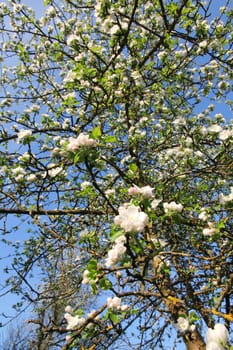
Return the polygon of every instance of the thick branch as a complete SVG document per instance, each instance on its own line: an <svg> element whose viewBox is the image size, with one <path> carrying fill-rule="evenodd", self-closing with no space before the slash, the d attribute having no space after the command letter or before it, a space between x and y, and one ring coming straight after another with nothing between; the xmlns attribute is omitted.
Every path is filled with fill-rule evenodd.
<svg viewBox="0 0 233 350"><path fill-rule="evenodd" d="M62 215L67 215L71 214L76 215L89 215L87 214L94 215L104 215L105 213L106 212L99 210L95 209L89 210L91 209L53 209L49 210L43 209L32 209L32 210L24 208L0 208L0 214L23 214L32 216L39 215L53 215L57 216Z"/></svg>
<svg viewBox="0 0 233 350"><path fill-rule="evenodd" d="M160 280L162 281L157 284L163 297L163 301L171 316L174 321L177 321L178 317L181 317L185 315L188 317L188 311L183 301L176 297L175 291L173 291L170 279L168 275L163 279ZM189 331L183 335L183 339L187 350L205 350L206 346L204 340L196 328L194 331Z"/></svg>

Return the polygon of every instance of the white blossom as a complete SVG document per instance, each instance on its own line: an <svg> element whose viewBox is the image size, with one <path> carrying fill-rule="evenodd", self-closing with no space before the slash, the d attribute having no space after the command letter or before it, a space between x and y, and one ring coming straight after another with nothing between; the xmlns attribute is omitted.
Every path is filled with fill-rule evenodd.
<svg viewBox="0 0 233 350"><path fill-rule="evenodd" d="M76 151L78 148L83 147L91 147L96 145L96 141L94 139L90 138L89 137L89 136L82 133L76 138L70 137L69 140L69 142L67 146L67 150L73 152L71 151Z"/></svg>
<svg viewBox="0 0 233 350"><path fill-rule="evenodd" d="M19 143L26 138L30 137L32 135L32 131L28 129L23 129L19 131L17 135L17 142Z"/></svg>
<svg viewBox="0 0 233 350"><path fill-rule="evenodd" d="M56 167L48 170L48 175L53 178L54 177L55 177L63 171L63 168L61 167Z"/></svg>
<svg viewBox="0 0 233 350"><path fill-rule="evenodd" d="M27 181L32 182L34 182L37 178L35 174L31 174L27 176Z"/></svg>
<svg viewBox="0 0 233 350"><path fill-rule="evenodd" d="M105 195L108 197L115 194L115 189L109 189L105 191Z"/></svg>
<svg viewBox="0 0 233 350"><path fill-rule="evenodd" d="M151 203L151 205L152 209L156 209L161 201L160 199L154 199Z"/></svg>
<svg viewBox="0 0 233 350"><path fill-rule="evenodd" d="M212 222L208 222L208 228L203 229L203 232L202 232L204 236L211 236L216 233L216 228L215 230L214 223Z"/></svg>
<svg viewBox="0 0 233 350"><path fill-rule="evenodd" d="M88 270L84 270L83 275L82 284L88 284L90 282L90 278L88 277L89 273L89 271Z"/></svg>
<svg viewBox="0 0 233 350"><path fill-rule="evenodd" d="M134 205L131 205L126 207L124 206L119 207L119 215L115 217L114 222L117 226L118 225L127 232L138 232L143 231L146 226L148 225L149 221L148 215L140 210L140 208Z"/></svg>
<svg viewBox="0 0 233 350"><path fill-rule="evenodd" d="M133 186L128 189L128 193L129 195L142 194L143 197L146 198L152 198L154 196L153 192L154 188L151 187L147 185L148 186L141 187L141 188L135 185Z"/></svg>
<svg viewBox="0 0 233 350"><path fill-rule="evenodd" d="M113 309L118 309L120 308L121 300L119 297L115 297L113 298L109 297L108 299L107 297L107 307Z"/></svg>
<svg viewBox="0 0 233 350"><path fill-rule="evenodd" d="M125 236L121 236L116 239L112 248L112 249L109 250L105 265L108 266L113 266L125 252L126 250L126 248L124 244L126 240Z"/></svg>
<svg viewBox="0 0 233 350"><path fill-rule="evenodd" d="M224 324L218 323L216 324L215 324L214 328L208 328L207 332L206 333L206 337L207 349L210 350L223 350L224 348L224 346L227 342L229 337L229 333L227 329Z"/></svg>
<svg viewBox="0 0 233 350"><path fill-rule="evenodd" d="M80 186L82 190L84 190L88 187L92 185L91 184L89 181L83 181Z"/></svg>
<svg viewBox="0 0 233 350"><path fill-rule="evenodd" d="M31 157L29 153L27 152L26 152L17 158L19 159L17 160L25 162L30 160L30 156Z"/></svg>
<svg viewBox="0 0 233 350"><path fill-rule="evenodd" d="M64 100L72 98L73 99L77 98L76 97L76 93L74 92L69 92L71 93L67 93L67 94L63 96Z"/></svg>
<svg viewBox="0 0 233 350"><path fill-rule="evenodd" d="M208 132L213 133L218 133L222 131L222 127L221 126L217 124L215 124L211 125L211 126L207 128Z"/></svg>
<svg viewBox="0 0 233 350"><path fill-rule="evenodd" d="M188 318L180 317L177 319L177 323L175 324L178 330L182 333L184 333L188 331L190 326L189 323L189 322Z"/></svg>
<svg viewBox="0 0 233 350"><path fill-rule="evenodd" d="M71 71L69 71L66 76L63 80L63 83L67 83L72 82L76 79L77 75L75 72Z"/></svg>
<svg viewBox="0 0 233 350"><path fill-rule="evenodd" d="M200 48L205 48L209 45L208 44L207 40L204 40L200 42L199 45Z"/></svg>
<svg viewBox="0 0 233 350"><path fill-rule="evenodd" d="M15 176L20 175L25 175L25 171L24 168L23 168L19 166L18 166L15 168L11 169L11 173Z"/></svg>
<svg viewBox="0 0 233 350"><path fill-rule="evenodd" d="M78 316L79 315L73 316L69 313L65 313L64 317L66 320L68 324L66 328L68 330L72 330L83 325L86 320L85 319L85 318Z"/></svg>
<svg viewBox="0 0 233 350"><path fill-rule="evenodd" d="M67 307L66 305L65 312L68 313L72 313L73 312L73 308L69 305Z"/></svg>
<svg viewBox="0 0 233 350"><path fill-rule="evenodd" d="M223 347L220 345L214 342L209 342L211 343L207 343L206 348L206 350L223 350Z"/></svg>
<svg viewBox="0 0 233 350"><path fill-rule="evenodd" d="M219 134L219 139L223 141L224 141L233 136L233 130L229 130L225 129L227 130L222 130Z"/></svg>
<svg viewBox="0 0 233 350"><path fill-rule="evenodd" d="M107 306L109 309L113 309L121 311L124 311L128 309L128 306L126 305L121 305L121 298L117 297L112 297L114 298L109 297L108 299L107 297Z"/></svg>
<svg viewBox="0 0 233 350"><path fill-rule="evenodd" d="M226 195L222 195L224 194L222 192L219 196L219 200L221 204L224 204L228 202L233 200L233 187L230 187L230 194Z"/></svg>
<svg viewBox="0 0 233 350"><path fill-rule="evenodd" d="M163 206L165 213L168 213L169 211L182 212L183 208L183 205L182 204L178 204L174 201L173 201L169 203L166 203L168 202L163 203Z"/></svg>
<svg viewBox="0 0 233 350"><path fill-rule="evenodd" d="M205 208L201 208L201 211L199 215L198 216L199 219L205 221L207 221L209 216L208 213L207 213Z"/></svg>
<svg viewBox="0 0 233 350"><path fill-rule="evenodd" d="M69 46L76 41L79 41L79 37L76 35L72 34L68 36L67 39L67 45L69 45Z"/></svg>

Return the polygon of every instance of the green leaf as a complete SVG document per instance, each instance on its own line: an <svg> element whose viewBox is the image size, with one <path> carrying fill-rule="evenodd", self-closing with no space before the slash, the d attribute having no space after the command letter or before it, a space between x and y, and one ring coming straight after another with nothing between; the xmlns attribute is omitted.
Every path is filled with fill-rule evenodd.
<svg viewBox="0 0 233 350"><path fill-rule="evenodd" d="M91 137L94 139L99 139L102 134L100 126L98 126L94 128L91 133Z"/></svg>
<svg viewBox="0 0 233 350"><path fill-rule="evenodd" d="M74 160L74 164L77 164L79 162L80 158L80 154L78 153L76 154L75 155Z"/></svg>
<svg viewBox="0 0 233 350"><path fill-rule="evenodd" d="M87 269L89 272L95 272L97 269L97 261L94 259L92 259L88 262Z"/></svg>
<svg viewBox="0 0 233 350"><path fill-rule="evenodd" d="M129 165L129 170L133 172L134 173L136 173L138 170L138 168L136 164L134 163L133 163Z"/></svg>
<svg viewBox="0 0 233 350"><path fill-rule="evenodd" d="M110 312L109 313L109 317L113 323L118 323L119 321L119 317L116 313Z"/></svg>
<svg viewBox="0 0 233 350"><path fill-rule="evenodd" d="M197 312L191 311L189 315L190 323L192 323L199 320L201 318L195 313Z"/></svg>
<svg viewBox="0 0 233 350"><path fill-rule="evenodd" d="M120 228L115 226L111 229L110 234L110 240L113 242L119 237L123 235L124 235L124 230L120 229L118 229Z"/></svg>
<svg viewBox="0 0 233 350"><path fill-rule="evenodd" d="M102 278L99 282L100 287L105 290L107 290L111 288L112 288L112 284L108 279L104 277L105 278Z"/></svg>
<svg viewBox="0 0 233 350"><path fill-rule="evenodd" d="M107 143L107 142L112 143L117 142L117 137L115 136L110 136L112 135L108 136L107 136L103 138L103 141Z"/></svg>

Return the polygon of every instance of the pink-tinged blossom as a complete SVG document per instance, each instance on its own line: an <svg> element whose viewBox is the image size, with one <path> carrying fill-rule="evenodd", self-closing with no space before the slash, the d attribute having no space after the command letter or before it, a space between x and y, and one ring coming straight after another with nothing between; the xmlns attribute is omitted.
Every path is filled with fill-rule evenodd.
<svg viewBox="0 0 233 350"><path fill-rule="evenodd" d="M166 203L168 202L163 203L163 205L165 213L168 213L170 211L178 212L182 212L183 208L183 205L182 204L178 204L174 201L173 201L169 203Z"/></svg>
<svg viewBox="0 0 233 350"><path fill-rule="evenodd" d="M148 198L152 198L154 197L154 193L153 192L154 188L152 188L149 186L145 186L140 188L140 193L141 193L143 197Z"/></svg>
<svg viewBox="0 0 233 350"><path fill-rule="evenodd" d="M223 324L219 323L215 324L214 328L208 328L206 335L206 349L211 350L222 350L226 347L223 346L227 343L229 337L229 333L227 329Z"/></svg>
<svg viewBox="0 0 233 350"><path fill-rule="evenodd" d="M133 196L134 195L141 193L140 192L139 186L138 188L136 185L133 186L128 189L128 194Z"/></svg>
<svg viewBox="0 0 233 350"><path fill-rule="evenodd" d="M77 150L78 148L83 147L92 147L96 145L96 141L88 136L88 135L82 133L76 138L70 137L69 140L69 142L67 146L67 150L72 152Z"/></svg>
<svg viewBox="0 0 233 350"><path fill-rule="evenodd" d="M127 207L123 206L119 207L119 215L115 217L114 222L115 224L120 226L126 232L138 232L143 231L146 226L148 225L149 221L148 215L140 210L140 208L134 205L131 205Z"/></svg>
<svg viewBox="0 0 233 350"><path fill-rule="evenodd" d="M141 188L135 185L131 187L128 190L128 194L131 195L140 194L145 198L152 198L154 197L154 193L153 192L154 188L150 187L149 185L141 187Z"/></svg>

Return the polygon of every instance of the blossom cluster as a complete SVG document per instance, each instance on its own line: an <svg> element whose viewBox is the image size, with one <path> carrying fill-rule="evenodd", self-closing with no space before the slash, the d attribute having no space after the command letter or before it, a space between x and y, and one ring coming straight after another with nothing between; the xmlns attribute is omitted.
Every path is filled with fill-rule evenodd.
<svg viewBox="0 0 233 350"><path fill-rule="evenodd" d="M72 330L78 327L82 327L85 322L86 321L84 317L80 317L79 315L72 316L71 313L73 311L72 308L68 307L65 310L66 312L64 316L68 324L66 328L68 330Z"/></svg>
<svg viewBox="0 0 233 350"><path fill-rule="evenodd" d="M138 232L143 231L146 226L148 225L149 221L148 215L140 210L140 208L134 205L130 205L126 204L124 206L120 206L118 210L119 214L115 217L114 222L115 224L120 226L126 232Z"/></svg>
<svg viewBox="0 0 233 350"><path fill-rule="evenodd" d="M178 204L174 201L173 201L169 203L166 203L168 202L163 203L163 207L166 214L167 213L170 211L178 212L182 212L183 208L183 205L182 204Z"/></svg>
<svg viewBox="0 0 233 350"><path fill-rule="evenodd" d="M126 311L128 309L128 305L124 304L126 305L121 305L121 298L117 297L112 297L114 298L109 297L108 299L107 297L107 306L110 310L111 309L119 311Z"/></svg>
<svg viewBox="0 0 233 350"><path fill-rule="evenodd" d="M80 148L81 147L92 147L96 145L96 141L88 136L88 135L82 133L76 138L70 137L69 140L69 142L67 146L67 150L73 152Z"/></svg>
<svg viewBox="0 0 233 350"><path fill-rule="evenodd" d="M205 221L207 221L209 216L205 208L201 208L201 211L199 215L198 216L199 219Z"/></svg>
<svg viewBox="0 0 233 350"><path fill-rule="evenodd" d="M219 196L219 199L221 204L225 204L225 203L233 200L233 187L230 187L230 193L227 195L223 195L222 192Z"/></svg>
<svg viewBox="0 0 233 350"><path fill-rule="evenodd" d="M64 317L66 320L68 324L66 328L68 330L74 330L75 328L82 327L86 322L86 324L89 329L93 324L91 321L94 319L97 320L99 319L98 314L99 313L95 311L97 310L93 310L85 317L81 317L78 315L72 316L72 312L73 314L74 312L73 308L69 305L67 307L66 305Z"/></svg>
<svg viewBox="0 0 233 350"><path fill-rule="evenodd" d="M213 222L208 222L208 227L203 229L202 233L203 233L204 236L211 236L216 233L216 229Z"/></svg>
<svg viewBox="0 0 233 350"><path fill-rule="evenodd" d="M145 198L153 198L154 196L153 192L154 188L151 187L147 185L148 186L145 186L141 187L141 188L135 185L131 187L128 190L128 194L131 195L140 194Z"/></svg>
<svg viewBox="0 0 233 350"><path fill-rule="evenodd" d="M24 178L26 173L24 169L22 167L18 166L17 167L12 169L11 171L13 176L14 176L15 181L18 182L22 181Z"/></svg>
<svg viewBox="0 0 233 350"><path fill-rule="evenodd" d="M189 319L184 317L180 317L177 319L177 323L175 325L179 332L181 333L185 333L189 331L192 332L195 330L196 326L192 324L190 325Z"/></svg>
<svg viewBox="0 0 233 350"><path fill-rule="evenodd" d="M86 284L90 283L91 279L89 277L90 272L86 269L85 271L84 269L83 275L82 284Z"/></svg>
<svg viewBox="0 0 233 350"><path fill-rule="evenodd" d="M17 135L17 142L19 143L32 135L32 131L28 129L23 129L19 131Z"/></svg>
<svg viewBox="0 0 233 350"><path fill-rule="evenodd" d="M125 236L121 236L116 239L112 249L109 250L107 259L106 260L106 266L113 266L124 253L125 253L126 249L126 248L124 244L126 240Z"/></svg>
<svg viewBox="0 0 233 350"><path fill-rule="evenodd" d="M219 323L217 323L212 330L212 328L208 328L206 335L206 350L224 350L229 337L229 334L227 329L223 324Z"/></svg>

